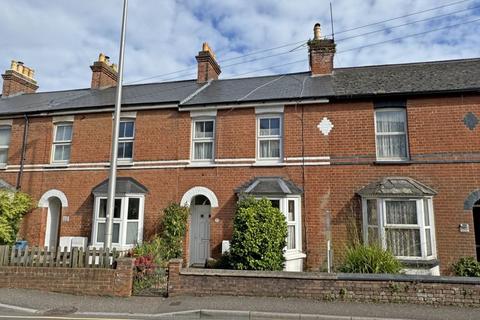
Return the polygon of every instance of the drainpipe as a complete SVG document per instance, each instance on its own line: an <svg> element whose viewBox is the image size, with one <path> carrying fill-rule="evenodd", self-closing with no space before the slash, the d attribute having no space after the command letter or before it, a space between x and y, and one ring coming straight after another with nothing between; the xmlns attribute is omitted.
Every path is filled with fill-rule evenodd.
<svg viewBox="0 0 480 320"><path fill-rule="evenodd" d="M20 164L20 169L17 178L16 187L17 191L21 189L21 178L23 173L25 158L26 149L28 132L29 123L29 119L26 113L24 116L25 121L24 124L24 131L23 135L22 148Z"/></svg>

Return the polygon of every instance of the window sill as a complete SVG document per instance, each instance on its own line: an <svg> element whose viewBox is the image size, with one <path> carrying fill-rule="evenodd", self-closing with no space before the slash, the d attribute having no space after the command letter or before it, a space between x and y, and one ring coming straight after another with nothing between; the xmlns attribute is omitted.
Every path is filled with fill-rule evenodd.
<svg viewBox="0 0 480 320"><path fill-rule="evenodd" d="M215 163L211 161L197 161L193 160L186 166L189 167L211 167L215 165Z"/></svg>
<svg viewBox="0 0 480 320"><path fill-rule="evenodd" d="M47 165L43 168L67 168L69 167L69 163L52 163Z"/></svg>
<svg viewBox="0 0 480 320"><path fill-rule="evenodd" d="M134 165L134 162L130 160L129 162L129 160L125 161L124 160L122 161L117 161L117 166L122 167L130 167Z"/></svg>
<svg viewBox="0 0 480 320"><path fill-rule="evenodd" d="M284 162L276 161L260 160L258 160L252 164L252 166L256 166L260 167L265 166L285 166L285 164Z"/></svg>
<svg viewBox="0 0 480 320"><path fill-rule="evenodd" d="M289 252L288 251L284 253L284 256L287 261L292 260L302 259L306 258L306 254L302 252L298 251L295 251Z"/></svg>
<svg viewBox="0 0 480 320"><path fill-rule="evenodd" d="M406 160L378 160L374 161L374 164L377 165L409 165L413 163L410 159Z"/></svg>
<svg viewBox="0 0 480 320"><path fill-rule="evenodd" d="M7 164L0 164L0 170L6 170L7 168Z"/></svg>
<svg viewBox="0 0 480 320"><path fill-rule="evenodd" d="M435 258L427 259L423 259L421 258L417 260L411 259L399 259L399 261L407 267L411 268L414 267L420 267L418 268L425 267L432 268L438 266L439 266L439 260Z"/></svg>

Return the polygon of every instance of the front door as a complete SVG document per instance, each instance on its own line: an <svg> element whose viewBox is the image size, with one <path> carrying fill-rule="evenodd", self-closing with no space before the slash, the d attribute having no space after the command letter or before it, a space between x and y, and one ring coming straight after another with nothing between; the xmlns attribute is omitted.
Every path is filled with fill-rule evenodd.
<svg viewBox="0 0 480 320"><path fill-rule="evenodd" d="M474 231L475 235L476 252L477 256L477 261L480 261L480 201L478 201L473 208Z"/></svg>
<svg viewBox="0 0 480 320"><path fill-rule="evenodd" d="M191 217L190 240L190 265L204 266L209 256L210 232L209 218L211 209L210 205L191 205Z"/></svg>
<svg viewBox="0 0 480 320"><path fill-rule="evenodd" d="M47 220L45 234L45 246L50 250L56 249L58 245L59 232L61 209L61 203L59 199L55 198L50 198L48 203Z"/></svg>

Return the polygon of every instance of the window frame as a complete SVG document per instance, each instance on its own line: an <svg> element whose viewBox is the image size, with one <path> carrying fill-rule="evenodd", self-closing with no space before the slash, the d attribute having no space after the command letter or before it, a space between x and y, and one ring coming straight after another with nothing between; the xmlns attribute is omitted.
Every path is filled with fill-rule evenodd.
<svg viewBox="0 0 480 320"><path fill-rule="evenodd" d="M52 144L51 159L51 163L54 164L67 164L70 162L71 158L72 147L73 137L73 121L61 121L59 122L55 122L54 125ZM67 160L55 160L56 147L61 145L66 147L66 145L70 146L70 152L69 159ZM71 128L71 136L70 140L63 140L57 141L56 139L58 128L58 127L62 126L70 126Z"/></svg>
<svg viewBox="0 0 480 320"><path fill-rule="evenodd" d="M362 217L363 241L365 244L369 244L369 227L373 226L368 224L368 220L367 201L372 200L376 202L378 242L383 249L387 249L386 230L391 229L418 229L420 234L420 244L421 256L397 256L395 257L401 260L408 260L412 261L419 260L434 260L437 256L435 230L433 207L433 197L415 198L404 197L400 198L394 198L390 197L382 198L367 197L362 199ZM386 203L389 201L416 201L417 219L417 224L387 224L386 215ZM429 256L427 252L426 231L428 229L430 230L431 248L432 252ZM427 212L430 226L425 227L425 208L429 208Z"/></svg>
<svg viewBox="0 0 480 320"><path fill-rule="evenodd" d="M198 117L192 118L191 133L191 151L190 158L192 162L198 164L205 163L210 164L215 161L216 147L216 117L208 117L204 116L202 117ZM208 137L198 138L195 137L195 128L197 122L209 122L209 121L213 122L213 133L212 137ZM195 143L212 143L212 157L208 159L195 159Z"/></svg>
<svg viewBox="0 0 480 320"><path fill-rule="evenodd" d="M374 108L374 118L375 140L376 156L376 160L380 162L404 162L410 160L409 145L408 128L408 124L407 111L405 107L391 107L387 108ZM379 157L379 148L377 136L392 136L394 135L405 135L405 157ZM377 123L377 112L391 112L393 111L402 112L404 116L405 121L404 122L404 132L378 132Z"/></svg>
<svg viewBox="0 0 480 320"><path fill-rule="evenodd" d="M256 161L262 162L266 162L281 163L283 159L283 155L284 149L283 151L284 133L284 126L283 122L284 118L283 114L277 113L266 113L264 114L257 114L256 117ZM278 117L279 121L279 135L275 135L263 136L260 135L260 123L262 119L273 119ZM279 141L279 157L261 157L261 141L268 141L277 140Z"/></svg>
<svg viewBox="0 0 480 320"><path fill-rule="evenodd" d="M5 167L8 163L8 153L10 148L12 129L12 125L8 124L1 124L0 127L1 129L6 128L10 129L9 130L9 135L8 144L4 145L0 145L0 150L6 150L6 157L5 162L0 162L0 167Z"/></svg>
<svg viewBox="0 0 480 320"><path fill-rule="evenodd" d="M135 145L135 139L136 133L135 135L136 127L136 118L125 117L121 117L120 119L119 128L120 131L120 125L123 121L123 123L128 122L132 122L133 124L133 133L131 137L120 137L120 133L119 136L117 148L117 160L120 162L125 162L130 163L128 162L133 162ZM132 155L130 158L126 157L119 157L118 154L120 143L128 143L131 142L132 144Z"/></svg>
<svg viewBox="0 0 480 320"><path fill-rule="evenodd" d="M115 248L119 250L127 250L133 248L138 244L142 244L143 240L144 212L145 196L142 194L127 194L120 196L116 196L115 199L121 199L120 214L120 218L114 218L113 223L120 223L119 232L119 243L112 243L112 248ZM97 241L98 231L98 223L106 223L106 218L99 218L101 199L107 199L107 195L99 195L94 197L94 205L92 227L92 231L91 246L98 248L103 248L104 242ZM138 222L137 242L132 244L126 244L127 226L129 221L132 222ZM128 207L130 198L139 198L139 210L138 219L132 220L128 220Z"/></svg>

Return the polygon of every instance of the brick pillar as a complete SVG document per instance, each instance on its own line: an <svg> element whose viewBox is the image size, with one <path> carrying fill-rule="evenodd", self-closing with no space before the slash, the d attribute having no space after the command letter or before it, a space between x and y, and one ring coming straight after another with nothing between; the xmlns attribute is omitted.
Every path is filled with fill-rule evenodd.
<svg viewBox="0 0 480 320"><path fill-rule="evenodd" d="M115 262L117 262L115 271L114 286L114 295L117 296L127 297L131 296L133 287L134 264L135 258L120 258Z"/></svg>
<svg viewBox="0 0 480 320"><path fill-rule="evenodd" d="M182 259L174 259L169 261L168 268L168 284L167 288L168 296L170 297L181 294L180 273L180 272L182 265Z"/></svg>

